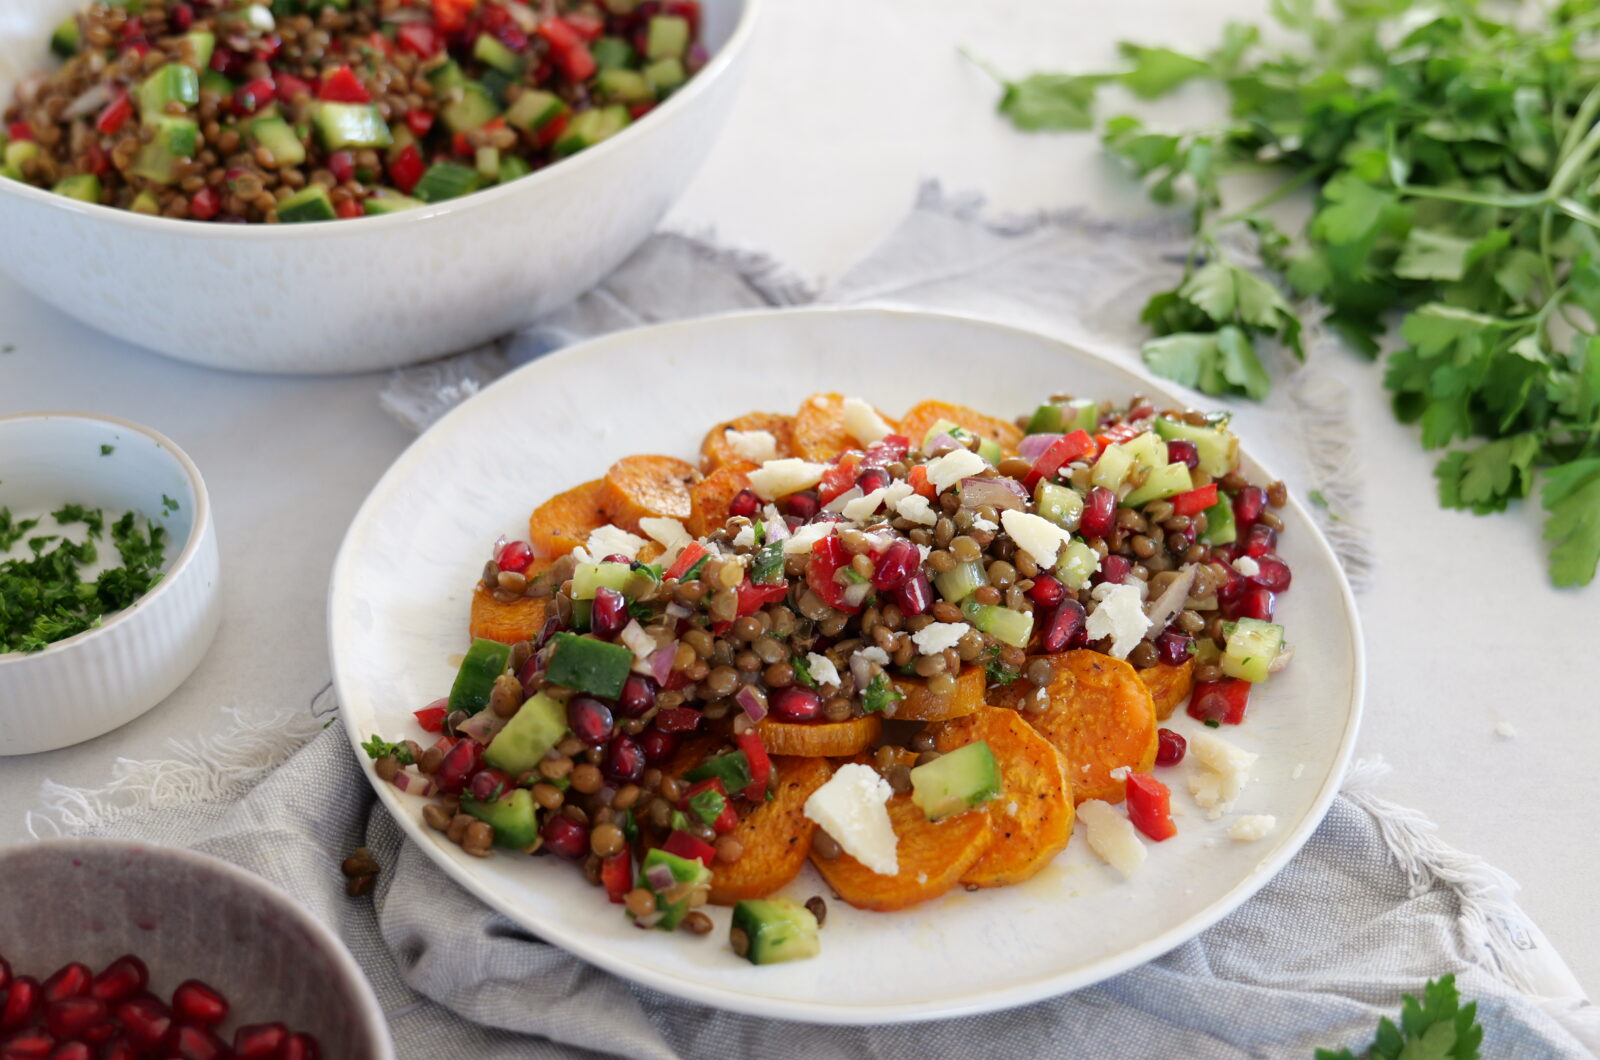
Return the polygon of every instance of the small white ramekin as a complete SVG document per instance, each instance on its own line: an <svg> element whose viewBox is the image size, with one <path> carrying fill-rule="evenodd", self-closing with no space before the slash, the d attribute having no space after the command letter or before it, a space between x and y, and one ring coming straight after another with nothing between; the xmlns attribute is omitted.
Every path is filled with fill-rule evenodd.
<svg viewBox="0 0 1600 1060"><path fill-rule="evenodd" d="M0 755L24 754L65 747L102 735L136 718L166 698L193 672L212 642L220 617L219 558L209 501L201 473L185 453L161 434L123 419L74 412L35 412L0 417L0 505L19 515L46 514L36 533L54 532L47 512L69 502L106 509L109 518L134 509L168 530L167 556L162 579L134 605L106 617L101 625L36 652L0 654ZM109 532L99 544L103 554L116 562Z"/></svg>

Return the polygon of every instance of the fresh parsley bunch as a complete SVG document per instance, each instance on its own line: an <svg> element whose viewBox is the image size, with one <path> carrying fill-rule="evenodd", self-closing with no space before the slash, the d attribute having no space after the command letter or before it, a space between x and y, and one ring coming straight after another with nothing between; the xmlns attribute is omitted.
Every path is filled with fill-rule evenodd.
<svg viewBox="0 0 1600 1060"><path fill-rule="evenodd" d="M1427 982L1421 1001L1410 995L1404 995L1399 1026L1387 1017L1381 1019L1375 1042L1359 1056L1374 1060L1477 1060L1483 1035L1482 1027L1476 1023L1476 1002L1461 1006L1453 975L1446 975L1439 980ZM1338 1050L1318 1049L1315 1054L1316 1060L1357 1060L1357 1055L1347 1048Z"/></svg>
<svg viewBox="0 0 1600 1060"><path fill-rule="evenodd" d="M1428 449L1473 442L1446 455L1436 469L1441 504L1487 514L1529 495L1541 473L1552 581L1561 586L1588 584L1600 562L1600 85L1600 60L1594 58L1600 9L1581 0L1567 0L1542 10L1511 5L1503 22L1474 0L1336 0L1326 16L1312 0L1271 0L1271 15L1295 42L1285 48L1266 48L1256 27L1231 25L1217 48L1202 58L1125 43L1130 69L1116 74L1039 74L1006 84L999 108L1021 129L1090 128L1098 88L1116 82L1141 97L1157 97L1196 77L1214 79L1228 92L1231 117L1219 128L1174 134L1151 130L1135 118L1117 117L1104 124L1104 144L1137 174L1158 202L1192 202L1196 234L1184 280L1146 305L1143 316L1156 335L1142 351L1153 371L1209 393L1263 397L1270 383L1255 341L1269 337L1302 358L1298 322L1279 289L1228 255L1220 233L1240 225L1254 232L1262 261L1289 288L1326 306L1326 324L1371 357L1396 321L1399 346L1388 354L1385 381L1400 419L1418 423ZM1224 211L1218 180L1227 173L1266 168L1286 178L1270 195L1243 210ZM1292 240L1262 211L1303 186L1315 191L1315 210L1299 240Z"/></svg>

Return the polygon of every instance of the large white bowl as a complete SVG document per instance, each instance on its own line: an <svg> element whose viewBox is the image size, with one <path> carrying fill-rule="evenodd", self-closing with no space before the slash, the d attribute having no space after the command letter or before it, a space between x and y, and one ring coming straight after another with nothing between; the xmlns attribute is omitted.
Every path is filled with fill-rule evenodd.
<svg viewBox="0 0 1600 1060"><path fill-rule="evenodd" d="M756 0L704 0L703 35L713 59L686 87L635 125L590 150L508 185L404 213L311 225L221 225L156 218L79 202L13 181L0 180L0 271L43 300L103 332L179 359L221 368L270 373L339 373L391 367L458 351L522 326L569 302L622 262L654 228L708 154L733 99L752 32ZM50 30L83 0L4 0L0 5L0 98L8 103L20 76L48 67Z"/></svg>
<svg viewBox="0 0 1600 1060"><path fill-rule="evenodd" d="M0 755L25 754L68 746L99 736L140 716L172 693L198 665L214 638L221 612L218 550L208 496L200 472L185 453L163 435L125 420L81 413L41 412L0 417L0 504L19 518L45 515L37 534L57 532L47 513L70 502L105 509L111 518L133 509L166 529L168 537L162 580L131 606L106 617L101 625L32 653L0 653ZM109 534L98 543L102 557L116 561Z"/></svg>

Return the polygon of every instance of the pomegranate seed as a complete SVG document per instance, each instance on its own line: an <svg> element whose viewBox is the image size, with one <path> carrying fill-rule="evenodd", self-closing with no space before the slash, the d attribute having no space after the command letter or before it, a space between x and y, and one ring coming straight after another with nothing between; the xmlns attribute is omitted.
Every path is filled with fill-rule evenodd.
<svg viewBox="0 0 1600 1060"><path fill-rule="evenodd" d="M257 78L249 81L237 89L232 98L232 107L236 114L249 115L273 102L277 95L275 83L269 78Z"/></svg>
<svg viewBox="0 0 1600 1060"><path fill-rule="evenodd" d="M194 11L190 4L183 1L174 6L171 15L175 29L180 33L187 33L193 24Z"/></svg>
<svg viewBox="0 0 1600 1060"><path fill-rule="evenodd" d="M556 633L563 630L564 625L560 618L552 615L545 622L534 644L535 652L546 646Z"/></svg>
<svg viewBox="0 0 1600 1060"><path fill-rule="evenodd" d="M862 491L863 495L873 492L874 490L886 488L893 480L886 469L879 467L869 467L858 475L855 485Z"/></svg>
<svg viewBox="0 0 1600 1060"><path fill-rule="evenodd" d="M96 998L84 996L73 996L48 1003L46 1010L46 1026L57 1039L69 1039L78 1036L82 1031L103 1021L107 1015L106 1003Z"/></svg>
<svg viewBox="0 0 1600 1060"><path fill-rule="evenodd" d="M140 1053L125 1037L117 1037L110 1040L101 1051L100 1060L139 1060Z"/></svg>
<svg viewBox="0 0 1600 1060"><path fill-rule="evenodd" d="M80 962L72 962L60 969L44 982L42 990L43 998L47 1003L87 993L93 978L92 972L87 965Z"/></svg>
<svg viewBox="0 0 1600 1060"><path fill-rule="evenodd" d="M530 566L534 558L531 547L528 543L520 541L511 541L501 548L496 558L497 567L503 572L522 573Z"/></svg>
<svg viewBox="0 0 1600 1060"><path fill-rule="evenodd" d="M3 957L0 957L0 990L4 990L11 982L12 972L10 965Z"/></svg>
<svg viewBox="0 0 1600 1060"><path fill-rule="evenodd" d="M121 1028L111 1019L109 1018L80 1032L80 1039L89 1044L103 1044L117 1035Z"/></svg>
<svg viewBox="0 0 1600 1060"><path fill-rule="evenodd" d="M609 587L601 586L596 590L591 613L591 629L597 636L608 639L616 636L627 624L630 618L627 608L627 599L622 593Z"/></svg>
<svg viewBox="0 0 1600 1060"><path fill-rule="evenodd" d="M1178 666L1190 658L1194 650L1194 641L1191 636L1175 628L1169 628L1154 638L1159 660L1163 663L1172 666Z"/></svg>
<svg viewBox="0 0 1600 1060"><path fill-rule="evenodd" d="M165 1055L172 1060L215 1060L228 1054L227 1045L208 1028L199 1026L183 1025L178 1028Z"/></svg>
<svg viewBox="0 0 1600 1060"><path fill-rule="evenodd" d="M923 614L932 606L932 587L926 575L919 569L915 574L900 585L896 592L896 601L904 616L911 617Z"/></svg>
<svg viewBox="0 0 1600 1060"><path fill-rule="evenodd" d="M233 1047L236 1060L274 1060L285 1044L289 1036L287 1029L281 1022L240 1027L235 1033Z"/></svg>
<svg viewBox="0 0 1600 1060"><path fill-rule="evenodd" d="M729 504L729 510L730 516L739 516L749 518L754 517L760 507L760 500L751 489L745 488L735 495Z"/></svg>
<svg viewBox="0 0 1600 1060"><path fill-rule="evenodd" d="M1130 408L1126 417L1128 421L1135 421L1152 417L1154 414L1155 410L1153 405L1146 403Z"/></svg>
<svg viewBox="0 0 1600 1060"><path fill-rule="evenodd" d="M1265 505L1266 498L1264 490L1260 486L1248 485L1239 491L1232 501L1236 524L1240 527L1247 527L1252 525L1258 520Z"/></svg>
<svg viewBox="0 0 1600 1060"><path fill-rule="evenodd" d="M772 692L769 697L770 708L773 715L780 720L791 722L808 722L817 719L822 711L822 700L816 692L799 685L792 685Z"/></svg>
<svg viewBox="0 0 1600 1060"><path fill-rule="evenodd" d="M0 1006L0 1030L9 1030L25 1025L37 1011L41 1001L41 992L38 981L29 976L22 976L15 979Z"/></svg>
<svg viewBox="0 0 1600 1060"><path fill-rule="evenodd" d="M678 744L677 735L652 728L639 736L639 743L647 762L652 765L657 765L671 758L675 752Z"/></svg>
<svg viewBox="0 0 1600 1060"><path fill-rule="evenodd" d="M896 539L877 561L872 581L873 587L881 592L898 588L916 573L920 571L921 555L915 544L905 539Z"/></svg>
<svg viewBox="0 0 1600 1060"><path fill-rule="evenodd" d="M1065 592L1064 587L1060 581L1050 574L1040 574L1034 579L1034 584L1029 590L1027 594L1030 600L1043 607L1052 607L1059 603Z"/></svg>
<svg viewBox="0 0 1600 1060"><path fill-rule="evenodd" d="M1085 538L1101 538L1110 533L1114 525L1117 505L1115 493L1103 487L1096 486L1089 491L1080 520L1079 529Z"/></svg>
<svg viewBox="0 0 1600 1060"><path fill-rule="evenodd" d="M122 956L113 962L94 979L89 990L91 996L107 1001L116 1001L144 990L148 982L148 969L140 958L131 954Z"/></svg>
<svg viewBox="0 0 1600 1060"><path fill-rule="evenodd" d="M48 1056L48 1060L92 1060L92 1053L88 1043L81 1041L69 1041L59 1044Z"/></svg>
<svg viewBox="0 0 1600 1060"><path fill-rule="evenodd" d="M353 156L350 151L335 151L328 156L327 165L337 181L342 184L353 179L355 175L355 164Z"/></svg>
<svg viewBox="0 0 1600 1060"><path fill-rule="evenodd" d="M645 754L637 740L627 735L619 735L609 745L603 765L603 771L608 778L619 783L636 783L642 778L647 764Z"/></svg>
<svg viewBox="0 0 1600 1060"><path fill-rule="evenodd" d="M133 1045L142 1050L153 1048L166 1036L172 1024L170 1012L164 1004L157 999L147 996L118 1004L115 1010L116 1018L122 1025Z"/></svg>
<svg viewBox="0 0 1600 1060"><path fill-rule="evenodd" d="M1198 449L1193 442L1181 438L1167 442L1168 461L1172 463L1184 463L1191 471L1197 469L1199 461Z"/></svg>
<svg viewBox="0 0 1600 1060"><path fill-rule="evenodd" d="M480 802L492 802L513 787L512 778L501 770L487 766L472 777L467 788L472 797Z"/></svg>
<svg viewBox="0 0 1600 1060"><path fill-rule="evenodd" d="M1272 553L1255 558L1260 572L1248 580L1256 585L1276 593L1281 593L1289 588L1292 578L1290 567L1279 557Z"/></svg>
<svg viewBox="0 0 1600 1060"><path fill-rule="evenodd" d="M585 695L571 697L567 705L567 720L574 734L586 745L597 746L604 744L611 736L614 721L611 709L598 699Z"/></svg>
<svg viewBox="0 0 1600 1060"><path fill-rule="evenodd" d="M540 833L546 847L558 856L571 860L579 860L589 853L589 828L562 813L550 816Z"/></svg>
<svg viewBox="0 0 1600 1060"><path fill-rule="evenodd" d="M601 560L602 563L617 563L626 565L630 565L633 561L627 556L620 554L612 554L608 555Z"/></svg>
<svg viewBox="0 0 1600 1060"><path fill-rule="evenodd" d="M689 707L678 707L660 711L655 718L655 726L663 732L677 733L690 732L699 729L705 716L699 711Z"/></svg>
<svg viewBox="0 0 1600 1060"><path fill-rule="evenodd" d="M636 674L630 674L626 680L618 700L617 712L627 718L638 718L647 713L655 704L657 685L651 678Z"/></svg>
<svg viewBox="0 0 1600 1060"><path fill-rule="evenodd" d="M1275 596L1273 592L1258 585L1253 585L1240 596L1232 608L1235 618L1243 617L1268 622L1272 620L1275 610Z"/></svg>
<svg viewBox="0 0 1600 1060"><path fill-rule="evenodd" d="M461 739L445 754L435 778L442 791L449 793L461 792L469 778L481 768L483 746L473 739Z"/></svg>
<svg viewBox="0 0 1600 1060"><path fill-rule="evenodd" d="M1216 589L1219 601L1225 604L1235 601L1248 589L1248 583L1242 574L1235 569L1230 562L1224 561L1220 565L1220 569L1225 572L1227 581Z"/></svg>
<svg viewBox="0 0 1600 1060"><path fill-rule="evenodd" d="M0 1044L0 1060L46 1060L56 1041L42 1028L33 1028L17 1032Z"/></svg>
<svg viewBox="0 0 1600 1060"><path fill-rule="evenodd" d="M1122 584L1130 574L1132 563L1127 557L1116 554L1109 554L1101 559L1100 568L1093 577L1096 585L1105 583Z"/></svg>
<svg viewBox="0 0 1600 1060"><path fill-rule="evenodd" d="M1277 539L1277 533L1273 528L1258 522L1250 527L1244 543L1244 555L1254 558L1263 556L1274 551Z"/></svg>
<svg viewBox="0 0 1600 1060"><path fill-rule="evenodd" d="M268 34L259 38L251 53L261 62L269 62L276 57L281 50L283 42L281 37L276 34Z"/></svg>
<svg viewBox="0 0 1600 1060"><path fill-rule="evenodd" d="M816 493L809 491L791 494L785 501L785 513L799 518L804 521L814 518L820 509L820 503Z"/></svg>
<svg viewBox="0 0 1600 1060"><path fill-rule="evenodd" d="M1041 638L1041 651L1050 654L1060 652L1076 646L1086 638L1086 613L1084 608L1074 597L1065 597L1058 604L1046 623Z"/></svg>
<svg viewBox="0 0 1600 1060"><path fill-rule="evenodd" d="M208 221L214 218L220 211L222 204L220 196L216 190L208 186L202 188L191 197L189 204L190 216L197 220Z"/></svg>
<svg viewBox="0 0 1600 1060"><path fill-rule="evenodd" d="M307 1034L297 1033L290 1037L279 1060L320 1060L320 1047L315 1038Z"/></svg>
<svg viewBox="0 0 1600 1060"><path fill-rule="evenodd" d="M1155 764L1159 766L1170 766L1181 762L1186 754L1187 742L1183 736L1173 730L1163 727L1158 730L1158 749Z"/></svg>

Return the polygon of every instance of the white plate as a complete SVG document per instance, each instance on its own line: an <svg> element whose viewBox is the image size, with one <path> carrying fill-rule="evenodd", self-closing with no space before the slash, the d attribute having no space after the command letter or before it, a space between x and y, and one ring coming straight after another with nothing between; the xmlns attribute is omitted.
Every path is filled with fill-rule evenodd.
<svg viewBox="0 0 1600 1060"><path fill-rule="evenodd" d="M527 512L554 492L600 476L615 458L642 451L692 456L709 425L753 409L790 410L814 390L837 390L861 396L894 414L925 398L944 398L1007 416L1024 411L1053 390L1121 399L1136 391L1187 404L1140 373L1038 335L973 319L854 308L744 314L669 324L607 336L549 356L510 375L453 410L400 457L358 512L335 565L330 598L331 649L337 689L350 739L416 735L409 713L447 691L454 672L448 657L464 650L470 590L497 536L525 537ZM550 859L470 858L421 823L420 801L372 778L387 807L432 858L469 891L549 941L617 974L693 1001L768 1017L831 1023L901 1022L996 1010L1080 988L1151 959L1195 935L1246 900L1298 850L1319 823L1337 788L1357 731L1363 682L1361 645L1353 603L1333 554L1301 507L1289 505L1282 552L1295 574L1279 615L1296 647L1293 665L1252 698L1250 717L1224 735L1262 756L1235 812L1274 814L1279 829L1263 841L1242 844L1225 838L1229 819L1207 822L1185 794L1190 761L1161 774L1173 786L1180 835L1150 848L1147 863L1129 883L1094 858L1079 835L1056 863L1025 884L975 893L958 892L910 911L874 915L831 900L820 958L757 969L731 954L726 910L712 910L717 927L709 938L637 930L569 865ZM797 897L829 893L809 866L787 891ZM1179 712L1170 724L1185 732L1196 725Z"/></svg>

